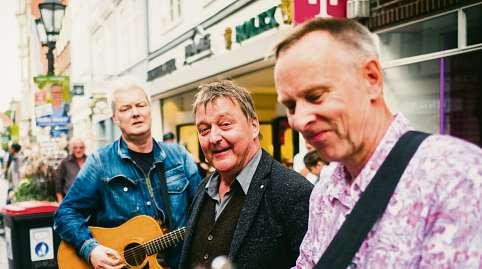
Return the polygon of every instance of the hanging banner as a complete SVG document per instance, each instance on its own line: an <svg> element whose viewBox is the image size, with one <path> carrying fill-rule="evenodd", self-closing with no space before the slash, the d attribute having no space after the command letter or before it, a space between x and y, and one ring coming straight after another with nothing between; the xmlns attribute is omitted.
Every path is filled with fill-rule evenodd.
<svg viewBox="0 0 482 269"><path fill-rule="evenodd" d="M43 128L50 128L50 135L53 137L58 137L68 134L70 126L70 107L71 97L70 95L69 76L38 76L33 78L37 86L37 90L35 92L35 104L36 126Z"/></svg>

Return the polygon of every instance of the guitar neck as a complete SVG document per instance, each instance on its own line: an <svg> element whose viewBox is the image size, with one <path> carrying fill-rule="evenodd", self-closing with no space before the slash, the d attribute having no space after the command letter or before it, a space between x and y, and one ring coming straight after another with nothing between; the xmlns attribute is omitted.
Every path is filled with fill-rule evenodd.
<svg viewBox="0 0 482 269"><path fill-rule="evenodd" d="M156 238L143 244L144 247L148 256L159 253L170 247L177 245L180 241L184 240L184 237L187 229L186 227L182 227L182 228L177 229L167 234Z"/></svg>

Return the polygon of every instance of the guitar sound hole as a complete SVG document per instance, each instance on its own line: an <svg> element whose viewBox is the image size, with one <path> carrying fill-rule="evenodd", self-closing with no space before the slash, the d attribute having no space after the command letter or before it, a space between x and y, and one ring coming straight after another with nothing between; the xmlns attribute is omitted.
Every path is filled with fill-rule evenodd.
<svg viewBox="0 0 482 269"><path fill-rule="evenodd" d="M146 250L144 247L137 243L132 243L127 245L124 249L124 258L126 263L131 266L137 266L141 264L142 264L146 257Z"/></svg>

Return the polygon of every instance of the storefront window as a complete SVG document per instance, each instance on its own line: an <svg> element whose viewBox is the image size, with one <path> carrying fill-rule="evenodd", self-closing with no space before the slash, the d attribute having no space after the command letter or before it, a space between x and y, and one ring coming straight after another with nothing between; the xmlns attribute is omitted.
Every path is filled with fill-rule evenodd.
<svg viewBox="0 0 482 269"><path fill-rule="evenodd" d="M482 100L482 50L468 53L417 63L385 69L386 86L385 90L386 98L393 112L402 112L410 121L414 128L429 132L448 134L464 139L481 146L482 122L481 116Z"/></svg>
<svg viewBox="0 0 482 269"><path fill-rule="evenodd" d="M443 16L410 25L385 32L379 33L381 49L382 53L381 57L383 61L387 61L401 58L408 57L450 49L457 48L457 13L454 12Z"/></svg>
<svg viewBox="0 0 482 269"><path fill-rule="evenodd" d="M464 10L465 14L466 14L467 26L467 45L472 45L480 43L482 43L482 5L476 5L478 6L471 7Z"/></svg>

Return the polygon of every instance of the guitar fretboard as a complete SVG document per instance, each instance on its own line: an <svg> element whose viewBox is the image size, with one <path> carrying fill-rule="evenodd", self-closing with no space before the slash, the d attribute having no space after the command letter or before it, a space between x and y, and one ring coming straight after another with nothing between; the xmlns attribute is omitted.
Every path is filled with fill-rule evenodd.
<svg viewBox="0 0 482 269"><path fill-rule="evenodd" d="M144 247L148 256L161 252L166 249L170 247L174 246L184 239L187 229L186 227L182 227L160 237L154 239L143 244Z"/></svg>

